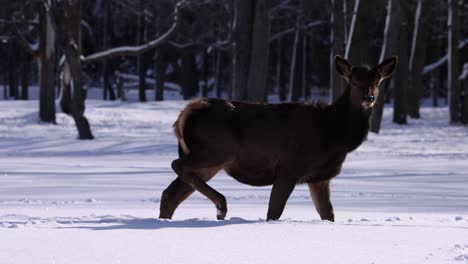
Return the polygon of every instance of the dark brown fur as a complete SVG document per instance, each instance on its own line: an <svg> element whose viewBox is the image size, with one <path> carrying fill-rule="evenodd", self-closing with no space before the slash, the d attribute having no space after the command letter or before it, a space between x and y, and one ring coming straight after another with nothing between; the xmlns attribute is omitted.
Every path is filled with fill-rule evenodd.
<svg viewBox="0 0 468 264"><path fill-rule="evenodd" d="M218 219L223 219L228 211L224 196L206 184L219 170L223 169L231 176L240 182L255 186L273 185L267 217L268 220L275 220L280 217L289 196L297 183L307 183L316 208L322 219L333 221L334 216L330 198L329 181L339 174L346 155L358 147L367 136L373 103L362 100L364 94L371 94L377 96L379 82L393 72L396 62L396 58L389 59L374 69L363 67L353 67L341 57L336 57L337 72L350 82L343 95L330 106L302 103L267 104L230 101L219 99L201 99L191 102L181 113L174 125L175 133L179 141L179 150L180 158L173 162L172 167L179 177L163 192L159 218L171 218L177 206L196 189L213 201L218 210Z"/></svg>

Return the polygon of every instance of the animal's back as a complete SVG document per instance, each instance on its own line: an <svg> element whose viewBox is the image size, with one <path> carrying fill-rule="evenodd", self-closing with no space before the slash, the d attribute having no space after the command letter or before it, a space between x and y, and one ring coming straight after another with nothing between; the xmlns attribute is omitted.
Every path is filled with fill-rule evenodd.
<svg viewBox="0 0 468 264"><path fill-rule="evenodd" d="M229 152L230 158L223 166L227 173L239 181L251 185L259 186L271 184L281 171L286 171L291 164L300 161L300 148L314 148L313 143L321 140L313 140L319 137L318 133L320 126L318 118L321 108L308 105L294 103L282 104L261 104L215 99L199 99L187 107L195 106L185 121L183 137L190 152L204 152L208 149L212 152L212 156L206 158L215 158L216 154ZM307 146L308 142L313 145Z"/></svg>

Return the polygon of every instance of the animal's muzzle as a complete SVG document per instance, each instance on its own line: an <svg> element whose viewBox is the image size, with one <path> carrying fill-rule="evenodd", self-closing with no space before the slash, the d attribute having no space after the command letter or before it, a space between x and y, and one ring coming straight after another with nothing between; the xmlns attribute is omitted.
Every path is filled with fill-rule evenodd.
<svg viewBox="0 0 468 264"><path fill-rule="evenodd" d="M362 99L364 99L362 100L370 103L374 102L375 98L373 94L369 93L368 93L364 95Z"/></svg>

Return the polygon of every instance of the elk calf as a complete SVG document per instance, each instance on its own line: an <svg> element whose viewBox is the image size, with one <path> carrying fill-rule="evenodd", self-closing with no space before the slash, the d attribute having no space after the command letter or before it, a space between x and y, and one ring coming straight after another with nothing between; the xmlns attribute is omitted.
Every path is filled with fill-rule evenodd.
<svg viewBox="0 0 468 264"><path fill-rule="evenodd" d="M378 87L381 81L392 74L398 61L397 57L387 59L375 68L364 66L353 67L346 59L336 55L335 61L337 73L347 81L347 87L344 93L336 102L328 106L306 103L263 104L215 99L202 99L193 101L183 110L173 126L179 143L179 158L173 161L172 167L178 176L163 193L160 206L160 218L170 219L178 205L196 190L200 192L213 202L217 209L217 218L222 220L226 216L227 208L225 197L206 183L221 169L240 182L255 186L273 185L268 208L267 220L279 219L287 201L297 183L307 183L314 204L321 218L325 220L334 221L334 213L330 198L330 180L338 175L347 154L357 148L363 141L368 133L370 117L375 100L378 95Z"/></svg>

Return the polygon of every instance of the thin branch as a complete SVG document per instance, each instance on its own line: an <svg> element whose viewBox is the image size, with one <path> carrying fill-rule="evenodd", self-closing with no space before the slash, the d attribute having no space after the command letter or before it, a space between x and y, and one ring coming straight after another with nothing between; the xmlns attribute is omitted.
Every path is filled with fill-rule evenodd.
<svg viewBox="0 0 468 264"><path fill-rule="evenodd" d="M23 21L13 20L4 19L0 19L0 24L12 25L23 24L37 25L40 23L36 20L31 20L31 19Z"/></svg>
<svg viewBox="0 0 468 264"><path fill-rule="evenodd" d="M448 59L448 54L446 54L434 62L424 67L423 72L424 75L429 73L446 63ZM465 39L459 42L458 47L458 49L463 49L467 44L468 46L468 38Z"/></svg>
<svg viewBox="0 0 468 264"><path fill-rule="evenodd" d="M142 45L136 46L124 46L118 47L103 51L92 54L82 58L82 63L92 63L113 57L122 56L136 56L148 51L164 43L175 33L179 20L179 11L183 4L185 4L185 0L182 0L176 4L174 12L174 21L171 27L163 34L157 38L149 42Z"/></svg>
<svg viewBox="0 0 468 264"><path fill-rule="evenodd" d="M290 4L292 2L289 0L285 0L287 1L283 1L279 4L275 6L270 9L270 16L274 13L282 9L286 6Z"/></svg>
<svg viewBox="0 0 468 264"><path fill-rule="evenodd" d="M270 38L270 41L273 41L279 38L281 38L291 33L294 33L296 29L296 27L294 27L277 33ZM306 30L311 28L317 26L321 25L325 23L324 21L315 21L308 24L301 28Z"/></svg>

